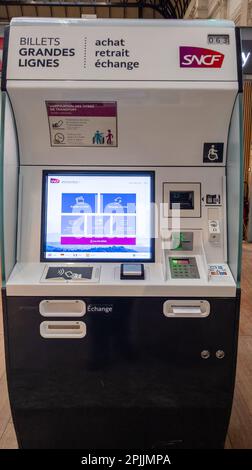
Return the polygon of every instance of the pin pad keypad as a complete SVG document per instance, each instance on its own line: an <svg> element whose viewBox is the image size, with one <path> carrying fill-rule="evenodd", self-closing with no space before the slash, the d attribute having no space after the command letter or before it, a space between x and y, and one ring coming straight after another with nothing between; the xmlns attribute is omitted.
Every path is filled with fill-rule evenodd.
<svg viewBox="0 0 252 470"><path fill-rule="evenodd" d="M171 257L170 256L169 261L171 276L174 279L198 279L200 278L196 260L195 257L179 258L175 258Z"/></svg>

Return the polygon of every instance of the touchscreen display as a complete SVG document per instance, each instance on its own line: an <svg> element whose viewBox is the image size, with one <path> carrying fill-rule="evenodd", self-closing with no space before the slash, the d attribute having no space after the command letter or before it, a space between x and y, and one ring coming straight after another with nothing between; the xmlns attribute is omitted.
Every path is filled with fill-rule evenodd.
<svg viewBox="0 0 252 470"><path fill-rule="evenodd" d="M76 171L68 172L58 172L44 171L43 180L42 240L41 255L42 260L84 260L139 260L154 261L154 245L152 235L153 225L152 211L154 176L154 172L80 172Z"/></svg>

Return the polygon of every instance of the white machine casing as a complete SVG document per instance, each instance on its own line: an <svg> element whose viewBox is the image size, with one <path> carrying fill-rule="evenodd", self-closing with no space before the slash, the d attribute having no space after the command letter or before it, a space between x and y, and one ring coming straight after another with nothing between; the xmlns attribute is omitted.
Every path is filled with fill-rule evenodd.
<svg viewBox="0 0 252 470"><path fill-rule="evenodd" d="M89 295L142 296L179 295L230 296L236 296L237 266L228 257L227 234L226 166L228 153L239 146L240 133L236 123L239 116L237 63L235 30L232 22L217 21L206 23L199 21L139 21L80 20L56 21L52 19L12 19L10 30L8 63L6 79L8 94L5 98L5 157L4 240L6 253L5 274L8 295L62 295L68 292L66 283L41 283L45 263L40 261L41 209L42 198L41 187L43 170L96 170L143 170L154 170L156 215L155 230L155 263L146 264L145 281L121 281L117 263L100 263L99 282L85 285L77 282L71 285L71 295ZM52 145L46 103L51 102L117 102L117 146L110 148L95 148L75 146ZM199 214L180 218L180 231L193 231L202 241L201 253L193 250L190 254L196 254L200 272L200 279L172 279L164 265L167 235L171 232L169 214L165 214L169 189L175 182L182 187L198 185L197 201ZM25 60L37 60L19 51L31 48L37 52L43 42L45 37L62 49L74 51L74 55L60 56L58 67L21 66ZM221 67L181 67L180 48L214 49L217 58L224 57ZM103 62L98 44L111 51L116 41L122 41L129 54L128 61L138 66L132 69L97 66L98 59ZM203 159L204 143L221 142L223 146L223 157L221 161L206 163ZM208 265L225 264L227 277L217 281L208 276ZM209 35L226 35L230 39L228 44L209 45ZM212 218L218 221L218 240L214 242L209 233L209 222ZM206 198L209 193L220 196L219 204L208 205ZM17 128L18 142L7 149L10 134ZM15 240L17 202L14 196L19 184L18 208L18 234ZM141 41L136 39L141 28ZM236 254L239 245L234 241ZM17 169L20 163L19 183Z"/></svg>
<svg viewBox="0 0 252 470"><path fill-rule="evenodd" d="M224 448L233 399L239 321L242 224L242 189L243 181L241 140L242 92L239 64L239 32L231 21L216 21L40 19L26 18L11 20L8 40L6 35L3 72L3 119L2 202L2 289L9 395L19 447L27 449L147 449L168 452L172 449L209 449ZM87 109L111 107L104 126ZM120 215L123 222L117 231L114 219L117 195L121 196ZM64 220L79 218L79 233L69 222L65 231ZM97 242L96 220L100 221L101 233ZM124 230L130 217L138 222L129 223L131 231ZM109 220L109 231L103 230L105 217ZM111 212L105 199L113 201ZM153 241L149 235L153 219ZM154 239L155 258L150 250ZM150 208L154 198L154 218ZM140 211L142 200L146 211Z"/></svg>

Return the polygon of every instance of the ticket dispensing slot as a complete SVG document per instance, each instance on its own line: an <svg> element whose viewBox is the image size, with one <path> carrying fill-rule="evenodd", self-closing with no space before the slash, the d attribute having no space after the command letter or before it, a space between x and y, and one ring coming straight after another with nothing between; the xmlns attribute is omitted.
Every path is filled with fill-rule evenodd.
<svg viewBox="0 0 252 470"><path fill-rule="evenodd" d="M72 339L77 338L81 338L85 337L86 333L86 326L84 322L78 321L45 321L40 324L40 335L44 338L52 339L59 338L68 338Z"/></svg>
<svg viewBox="0 0 252 470"><path fill-rule="evenodd" d="M210 313L210 305L208 301L198 300L169 300L164 303L163 308L163 312L166 317L181 318L202 318L207 317Z"/></svg>

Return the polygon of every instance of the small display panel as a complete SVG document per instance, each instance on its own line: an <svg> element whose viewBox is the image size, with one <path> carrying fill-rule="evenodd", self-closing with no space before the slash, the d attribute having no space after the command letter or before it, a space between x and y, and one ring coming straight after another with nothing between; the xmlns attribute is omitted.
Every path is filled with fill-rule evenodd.
<svg viewBox="0 0 252 470"><path fill-rule="evenodd" d="M194 208L194 191L170 191L170 209L174 209L174 204L179 204L180 211L181 210L193 210Z"/></svg>
<svg viewBox="0 0 252 470"><path fill-rule="evenodd" d="M50 171L44 171L43 178L43 197L41 249L41 260L59 261L59 259L79 261L88 260L101 260L108 261L133 260L154 261L154 241L152 237L152 230L154 230L152 203L154 199L154 172L100 171L66 171L62 172Z"/></svg>
<svg viewBox="0 0 252 470"><path fill-rule="evenodd" d="M173 265L188 265L190 264L189 259L174 259L173 261Z"/></svg>

